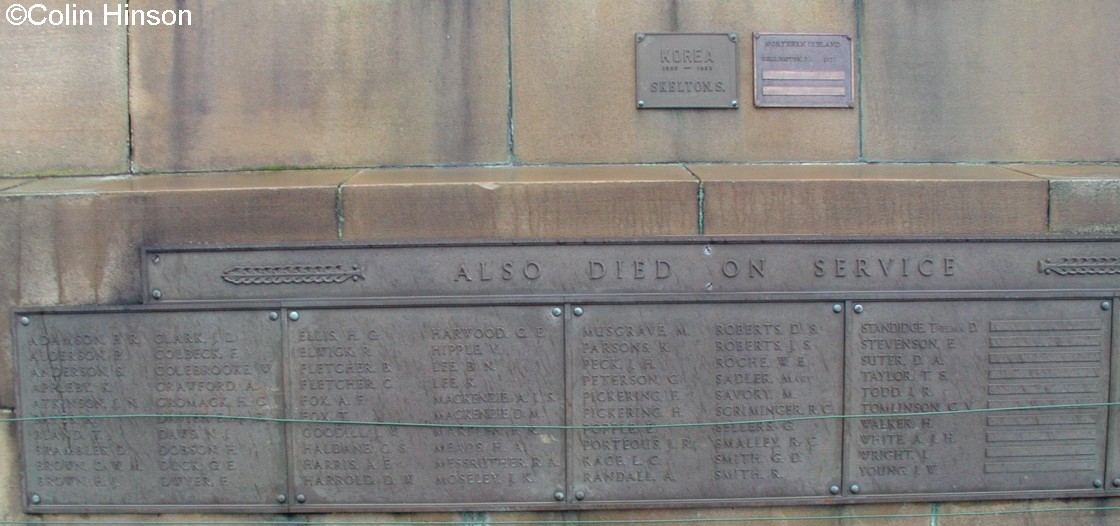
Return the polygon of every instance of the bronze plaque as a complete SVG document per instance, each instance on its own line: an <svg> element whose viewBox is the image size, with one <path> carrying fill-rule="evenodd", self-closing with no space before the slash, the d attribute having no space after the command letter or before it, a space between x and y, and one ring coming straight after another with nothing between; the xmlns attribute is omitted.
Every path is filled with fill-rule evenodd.
<svg viewBox="0 0 1120 526"><path fill-rule="evenodd" d="M850 303L848 307L846 413L860 416L845 422L845 492L867 495L922 493L1005 492L1032 490L1092 490L1100 487L1104 469L1110 350L1110 313L1102 309L1100 300L1067 301L970 301ZM1043 407L1097 404L1091 407Z"/></svg>
<svg viewBox="0 0 1120 526"><path fill-rule="evenodd" d="M281 327L265 310L186 312L122 309L108 312L33 312L17 314L14 329L19 376L17 417L47 417L67 415L231 415L274 418L284 417L280 347ZM137 418L55 420L24 422L20 425L26 506L31 512L180 511L197 510L275 512L287 510L279 500L286 492L286 461L283 425L275 422L143 417Z"/></svg>
<svg viewBox="0 0 1120 526"><path fill-rule="evenodd" d="M853 107L854 91L852 40L850 36L839 34L797 34L755 33L754 38L754 64L755 107L833 107L848 108Z"/></svg>
<svg viewBox="0 0 1120 526"><path fill-rule="evenodd" d="M901 240L825 238L688 238L672 239L541 242L467 242L271 247L149 247L145 259L146 296L149 302L321 298L413 298L427 296L532 296L566 294L764 294L862 292L1116 289L1116 276L1120 274L1120 241L1113 239L1058 238L965 240L938 238Z"/></svg>
<svg viewBox="0 0 1120 526"><path fill-rule="evenodd" d="M841 483L841 419L792 421L788 418L839 415L842 411L843 314L834 312L832 303L732 304L591 305L576 307L569 331L569 373L570 421L576 426L609 426L682 424L686 427L589 429L573 431L569 456L571 484L577 500L592 504L625 501L707 501L781 497L830 496L830 487ZM687 424L754 421L754 423L701 426Z"/></svg>
<svg viewBox="0 0 1120 526"><path fill-rule="evenodd" d="M555 494L564 490L565 435L561 428L536 428L532 425L562 426L564 422L563 318L553 314L553 306L534 306L292 310L288 315L289 401L293 418L332 421L400 422L445 425L450 427L423 427L387 425L299 424L289 425L292 487L297 497L293 512L351 510L374 508L411 509L459 507L495 508L556 503ZM507 429L470 427L515 426Z"/></svg>
<svg viewBox="0 0 1120 526"><path fill-rule="evenodd" d="M694 33L640 33L635 35L636 55L636 104L639 109L662 108L738 108L738 35L725 33L704 34Z"/></svg>

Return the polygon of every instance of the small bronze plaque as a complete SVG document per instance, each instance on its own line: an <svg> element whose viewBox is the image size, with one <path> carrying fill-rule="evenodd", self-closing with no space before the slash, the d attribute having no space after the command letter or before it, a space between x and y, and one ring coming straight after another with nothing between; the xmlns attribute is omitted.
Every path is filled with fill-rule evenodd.
<svg viewBox="0 0 1120 526"><path fill-rule="evenodd" d="M417 427L328 424L294 424L290 426L292 491L305 497L293 505L293 511L357 510L381 507L415 509L470 505L489 508L520 504L555 505L555 493L564 489L565 436L562 429L536 429L533 425L561 426L564 422L563 319L552 314L554 306L482 307L303 310L288 318L288 353L291 365L289 397L292 416L297 419L423 423L452 427ZM509 429L453 427L457 424L469 426L514 426Z"/></svg>
<svg viewBox="0 0 1120 526"><path fill-rule="evenodd" d="M274 418L284 417L280 347L282 325L270 319L268 311L236 311L176 312L127 309L114 312L23 313L15 325L19 380L19 417L46 417L68 415L231 415ZM202 510L277 512L287 510L276 498L287 493L284 425L274 422L142 417L25 422L20 425L28 511L39 512Z"/></svg>
<svg viewBox="0 0 1120 526"><path fill-rule="evenodd" d="M724 33L708 34L680 33L641 33L636 35L636 104L639 109L660 108L738 108L738 68L737 35Z"/></svg>
<svg viewBox="0 0 1120 526"><path fill-rule="evenodd" d="M754 44L755 70L754 75L755 107L853 107L854 80L853 76L852 41L850 36L837 34L789 34L755 33Z"/></svg>
<svg viewBox="0 0 1120 526"><path fill-rule="evenodd" d="M572 488L587 504L617 501L722 500L808 496L827 497L841 479L841 423L840 419L784 420L838 415L842 413L843 314L833 311L833 303L781 303L767 304L588 305L572 320L570 332L569 387L573 425L608 426L754 421L758 423L645 429L597 429L573 431L569 458Z"/></svg>
<svg viewBox="0 0 1120 526"><path fill-rule="evenodd" d="M994 301L880 302L849 304L846 413L863 416L846 421L845 492L864 495L1052 490L1090 490L1099 487L1104 469L1110 352L1109 315L1097 300L1068 301ZM1046 409L1035 406L1098 404L1090 407Z"/></svg>

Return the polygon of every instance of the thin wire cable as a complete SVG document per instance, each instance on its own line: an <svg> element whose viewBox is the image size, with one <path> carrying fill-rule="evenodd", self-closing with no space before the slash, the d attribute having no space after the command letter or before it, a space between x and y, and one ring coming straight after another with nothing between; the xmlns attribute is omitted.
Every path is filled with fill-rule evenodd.
<svg viewBox="0 0 1120 526"><path fill-rule="evenodd" d="M860 419L864 418L941 416L1004 412L1108 407L1119 406L1120 402L1042 405L933 411L860 414L817 415L748 420L649 424L570 425L558 424L484 424L405 422L350 420L311 419L210 414L171 414L149 413L93 415L62 415L0 418L0 422L40 422L45 421L167 418L233 420L277 423L325 425L358 425L391 427L481 429L510 429L589 430L658 429L801 422L806 421Z"/></svg>

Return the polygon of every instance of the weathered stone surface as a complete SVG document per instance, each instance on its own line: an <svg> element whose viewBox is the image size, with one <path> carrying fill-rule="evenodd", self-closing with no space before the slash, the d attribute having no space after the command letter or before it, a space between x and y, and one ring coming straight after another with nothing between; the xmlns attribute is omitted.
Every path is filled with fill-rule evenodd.
<svg viewBox="0 0 1120 526"><path fill-rule="evenodd" d="M0 106L0 174L119 173L127 170L129 142L126 47L126 27L102 25L100 9L94 9L94 25L34 25L29 21L17 26L5 21L0 24L0 90L5 100ZM73 10L73 3L61 0L19 3L28 6L41 4L51 10ZM33 10L33 20L38 21L45 16L45 11Z"/></svg>
<svg viewBox="0 0 1120 526"><path fill-rule="evenodd" d="M219 0L132 0L132 8L187 8L194 13L192 28L149 27L130 31L131 90L136 168L142 171L195 170L277 166L355 166L493 162L507 160L508 86L507 19L505 2L498 0L463 2L408 2L253 0L230 2Z"/></svg>
<svg viewBox="0 0 1120 526"><path fill-rule="evenodd" d="M981 2L915 2L900 0L863 2L862 45L864 120L864 156L870 160L1115 160L1120 158L1120 90L1116 90L1116 71L1120 70L1120 3L1107 0L1032 3L1028 6L1017 0L997 0Z"/></svg>
<svg viewBox="0 0 1120 526"><path fill-rule="evenodd" d="M1120 166L1112 165L1084 166L1036 165L1012 166L1016 170L1048 180L1050 189L1049 214L1049 224L1051 232L1076 233L1120 233Z"/></svg>
<svg viewBox="0 0 1120 526"><path fill-rule="evenodd" d="M0 521L26 521L30 518L22 513L22 489L19 463L17 427L10 419L13 415L9 410L0 410Z"/></svg>
<svg viewBox="0 0 1120 526"><path fill-rule="evenodd" d="M145 244L226 243L252 243L337 240L336 201L337 186L355 172L349 171L323 171L319 172L281 172L216 175L73 178L44 179L0 193L0 235L4 248L0 254L6 272L0 272L0 331L8 334L12 309L17 306L137 303L140 299L139 249ZM3 337L0 341L0 407L14 407L11 339Z"/></svg>
<svg viewBox="0 0 1120 526"><path fill-rule="evenodd" d="M697 230L697 182L683 167L676 166L582 166L570 167L460 168L363 171L343 186L343 232L345 240L441 238L624 236L695 234Z"/></svg>
<svg viewBox="0 0 1120 526"><path fill-rule="evenodd" d="M1120 503L1120 499L1079 499L1075 500L1035 500L992 502L957 502L940 504L938 509L939 515L936 519L938 526L1045 526L1092 525L1103 526L1115 524L1120 520L1120 512L1115 509ZM1084 508L1100 508L1109 507L1114 508L1109 510L1088 510Z"/></svg>
<svg viewBox="0 0 1120 526"><path fill-rule="evenodd" d="M832 166L786 165L750 166L720 165L689 165L690 169L701 179L704 189L704 234L987 234L1042 233L1046 231L1047 187L1043 180L1002 168L985 166L921 165L836 165Z"/></svg>
<svg viewBox="0 0 1120 526"><path fill-rule="evenodd" d="M783 160L820 161L855 160L858 156L858 109L817 109L753 108L753 32L819 32L855 35L855 12L853 0L800 2L731 0L691 1L622 1L574 0L554 1L512 0L512 58L515 156L527 162L778 161ZM739 110L637 110L635 98L635 32L718 32L739 34Z"/></svg>

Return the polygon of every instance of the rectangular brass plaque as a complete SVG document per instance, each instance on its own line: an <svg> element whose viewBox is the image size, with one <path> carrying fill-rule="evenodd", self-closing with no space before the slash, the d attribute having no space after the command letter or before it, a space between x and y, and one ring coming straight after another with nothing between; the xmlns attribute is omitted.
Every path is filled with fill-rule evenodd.
<svg viewBox="0 0 1120 526"><path fill-rule="evenodd" d="M1097 300L1067 301L864 302L849 315L847 331L847 376L846 413L861 417L845 421L845 491L865 495L1046 490L1091 490L1100 484L1104 469L1110 352L1110 315ZM1094 407L1045 409L1036 406L1098 404Z"/></svg>
<svg viewBox="0 0 1120 526"><path fill-rule="evenodd" d="M850 36L839 34L755 33L754 38L754 98L756 107L853 107L854 91L852 40Z"/></svg>
<svg viewBox="0 0 1120 526"><path fill-rule="evenodd" d="M70 415L169 414L235 415L277 418L285 416L281 385L280 324L269 319L267 311L132 311L57 313L25 313L14 327L19 376L17 417L44 417ZM33 512L152 511L166 510L281 511L287 509L275 499L287 492L285 445L282 423L175 418L56 420L22 423L20 429L28 510Z"/></svg>
<svg viewBox="0 0 1120 526"><path fill-rule="evenodd" d="M636 74L636 104L639 109L662 108L738 108L738 68L737 35L725 33L706 34L690 33L640 33L635 36Z"/></svg>
<svg viewBox="0 0 1120 526"><path fill-rule="evenodd" d="M586 502L720 500L772 497L829 496L829 487L840 483L841 420L772 421L785 418L839 415L842 397L843 314L834 312L831 303L594 305L572 320L569 332L569 388L573 425L601 426L760 421L750 424L644 429L597 429L573 431L569 458L572 487Z"/></svg>
<svg viewBox="0 0 1120 526"><path fill-rule="evenodd" d="M761 294L860 292L1046 290L1118 289L1116 277L1120 271L1120 240L1075 238L960 240L939 238L898 240L806 238L685 238L679 239L542 242L498 242L270 247L156 247L145 250L146 301L172 302L179 301L327 298L411 298L429 296L473 297L623 294L681 294L717 296L726 293Z"/></svg>
<svg viewBox="0 0 1120 526"><path fill-rule="evenodd" d="M295 512L384 507L469 506L492 508L517 503L557 504L553 495L564 488L565 435L561 428L534 429L533 425L561 426L564 422L563 319L552 314L550 305L516 307L475 307L300 310L298 321L288 321L288 355L291 361L289 395L292 416L299 419L477 425L530 426L513 429L298 424L290 426L293 492L306 498L292 506Z"/></svg>

